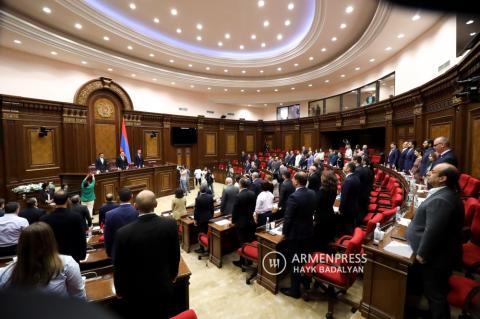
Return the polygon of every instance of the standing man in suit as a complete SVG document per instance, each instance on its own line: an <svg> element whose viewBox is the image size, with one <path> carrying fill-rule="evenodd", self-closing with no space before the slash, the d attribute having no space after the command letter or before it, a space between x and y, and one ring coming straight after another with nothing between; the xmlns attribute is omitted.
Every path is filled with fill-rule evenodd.
<svg viewBox="0 0 480 319"><path fill-rule="evenodd" d="M259 174L258 172L254 172L253 174L252 172L252 177L253 181L250 185L250 189L255 193L255 196L259 196L258 195L261 191L261 186L263 182L263 180L259 178Z"/></svg>
<svg viewBox="0 0 480 319"><path fill-rule="evenodd" d="M171 306L174 302L173 296L174 292L174 282L178 274L180 255L177 228L175 219L159 217L153 212L157 204L155 194L147 189L137 195L135 202L135 208L139 211L140 215L135 221L118 230L115 242L115 252L113 260L114 266L114 282L117 295L121 297L128 318L150 318L163 319L173 317Z"/></svg>
<svg viewBox="0 0 480 319"><path fill-rule="evenodd" d="M308 188L314 191L315 193L320 187L320 170L318 167L318 166L311 165L309 168L308 184Z"/></svg>
<svg viewBox="0 0 480 319"><path fill-rule="evenodd" d="M299 269L302 265L301 258L302 254L309 254L314 234L313 227L313 218L316 202L316 196L314 191L306 188L307 180L307 174L304 172L298 172L293 179L293 184L296 189L288 198L283 227L282 231L285 236L288 254L287 262L291 262L291 286L288 288L282 288L281 292L288 296L295 298L299 298L301 294L300 292L301 276Z"/></svg>
<svg viewBox="0 0 480 319"><path fill-rule="evenodd" d="M95 162L95 166L96 168L97 174L101 172L101 173L108 172L108 163L106 159L104 157L104 153L99 153L97 158Z"/></svg>
<svg viewBox="0 0 480 319"><path fill-rule="evenodd" d="M432 165L432 170L437 164L444 163L448 163L456 167L458 166L458 162L456 157L452 150L451 150L449 141L447 137L441 136L435 139L433 144L435 151L438 155L438 159L434 161Z"/></svg>
<svg viewBox="0 0 480 319"><path fill-rule="evenodd" d="M400 154L398 162L398 166L397 171L401 172L404 171L405 167L406 157L408 150L408 142L405 141L402 145L402 150Z"/></svg>
<svg viewBox="0 0 480 319"><path fill-rule="evenodd" d="M121 151L119 156L116 160L116 165L118 169L123 170L128 169L128 164L129 166L128 160L124 152L122 151Z"/></svg>
<svg viewBox="0 0 480 319"><path fill-rule="evenodd" d="M46 214L46 212L44 209L40 209L37 207L38 203L36 198L35 197L31 197L26 200L26 208L22 209L18 215L20 217L22 217L28 220L29 224L39 221L42 216Z"/></svg>
<svg viewBox="0 0 480 319"><path fill-rule="evenodd" d="M352 235L355 225L357 225L357 217L359 210L359 198L361 185L358 176L354 174L355 170L355 165L353 162L349 162L344 166L343 170L346 176L341 188L341 194L339 212L341 216L341 223L343 224L340 231L343 236L343 234Z"/></svg>
<svg viewBox="0 0 480 319"><path fill-rule="evenodd" d="M138 168L143 168L144 166L144 160L143 156L142 151L143 150L139 149L138 148L137 153L134 158L134 165Z"/></svg>
<svg viewBox="0 0 480 319"><path fill-rule="evenodd" d="M108 256L113 257L115 252L113 251L116 233L122 227L134 221L138 218L138 213L136 209L131 205L132 193L130 189L123 187L119 192L120 203L119 207L113 209L106 213L104 229L104 235L106 252Z"/></svg>
<svg viewBox="0 0 480 319"><path fill-rule="evenodd" d="M282 175L282 176L284 180L280 186L279 197L278 210L275 214L275 219L279 219L283 217L287 206L286 206L288 198L295 190L295 188L293 185L291 178L291 174L287 169Z"/></svg>
<svg viewBox="0 0 480 319"><path fill-rule="evenodd" d="M395 169L398 167L398 163L400 155L400 152L396 146L396 144L392 142L390 145L391 149L388 155L388 157L387 162L390 168Z"/></svg>
<svg viewBox="0 0 480 319"><path fill-rule="evenodd" d="M208 188L207 184L202 184L200 187L200 192L195 200L194 217L194 225L198 227L199 232L207 234L208 230L208 223L211 218L213 218L214 212L214 204L213 195L206 192L210 189ZM201 245L195 252L200 253L204 253L204 249Z"/></svg>
<svg viewBox="0 0 480 319"><path fill-rule="evenodd" d="M71 211L81 216L83 223L84 221L84 226L85 232L89 230L89 229L92 225L92 219L88 210L87 206L83 205L81 205L80 200L80 196L76 195L71 198L72 207L71 205Z"/></svg>
<svg viewBox="0 0 480 319"><path fill-rule="evenodd" d="M223 190L221 200L221 206L220 210L222 214L227 215L231 214L233 213L233 209L239 189L233 185L233 181L231 177L227 177L225 181L226 186Z"/></svg>
<svg viewBox="0 0 480 319"><path fill-rule="evenodd" d="M364 217L367 213L370 200L370 192L372 189L373 183L373 179L371 170L367 167L363 166L364 158L368 162L368 158L360 156L354 156L355 172L354 174L358 177L360 184L358 197L359 203L358 205L359 209L356 215L356 222L355 227L361 225Z"/></svg>
<svg viewBox="0 0 480 319"><path fill-rule="evenodd" d="M429 191L427 198L418 208L414 217L407 230L407 239L416 257L417 265L423 286L423 291L428 300L431 313L433 319L450 318L450 311L447 296L449 289L448 281L454 267L461 263L462 251L462 229L464 221L464 207L458 192L458 186L459 172L454 166L448 163L440 163L427 173L428 182L432 187Z"/></svg>
<svg viewBox="0 0 480 319"><path fill-rule="evenodd" d="M414 141L409 141L408 144L407 152L406 152L404 165L403 170L405 173L409 173L412 168L416 158L415 153L416 142Z"/></svg>
<svg viewBox="0 0 480 319"><path fill-rule="evenodd" d="M250 190L248 190L249 179L243 178L239 182L239 193L237 194L233 208L232 217L232 222L235 226L238 240L241 246L244 243L251 242L255 236L255 224L253 216L256 204L256 195ZM240 257L238 261L233 261L234 265L241 267L245 262L244 258Z"/></svg>
<svg viewBox="0 0 480 319"><path fill-rule="evenodd" d="M118 204L113 201L114 199L114 197L112 193L108 193L105 195L106 203L102 205L102 206L99 210L99 224L101 227L105 224L105 220L106 214L107 212L114 209L118 207Z"/></svg>
<svg viewBox="0 0 480 319"><path fill-rule="evenodd" d="M428 165L429 167L429 156L433 151L434 153L433 144L433 140L426 139L423 143L424 151L423 156L421 162L420 171L419 173L422 178L426 176Z"/></svg>
<svg viewBox="0 0 480 319"><path fill-rule="evenodd" d="M78 262L86 258L86 242L84 226L84 222L79 214L74 214L67 206L68 196L64 191L60 190L55 193L53 197L53 201L57 205L54 211L41 217L40 220L50 225L54 233L58 246L59 253L72 256L73 259Z"/></svg>

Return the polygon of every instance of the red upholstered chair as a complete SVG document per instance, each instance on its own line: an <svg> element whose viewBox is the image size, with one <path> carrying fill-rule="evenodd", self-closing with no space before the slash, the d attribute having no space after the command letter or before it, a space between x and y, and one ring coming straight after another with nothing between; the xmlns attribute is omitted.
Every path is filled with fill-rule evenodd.
<svg viewBox="0 0 480 319"><path fill-rule="evenodd" d="M333 318L334 304L339 294L345 294L355 281L357 277L357 272L352 270L360 266L361 259L356 256L361 253L362 245L364 237L364 231L357 227L354 231L353 237L348 242L344 255L349 256L346 258L338 258L332 262L322 253L314 253L313 255L319 258L304 266L307 275L312 277L328 295L328 311L325 318ZM307 294L303 295L304 300L308 301L311 297ZM346 272L341 271L347 269L351 271ZM322 263L324 261L327 263Z"/></svg>
<svg viewBox="0 0 480 319"><path fill-rule="evenodd" d="M470 318L470 316L474 310L472 310L476 307L477 314L480 306L480 282L476 281L472 279L456 275L452 275L449 280L450 290L447 297L448 302L451 306L462 309L462 316L459 316L459 318Z"/></svg>
<svg viewBox="0 0 480 319"><path fill-rule="evenodd" d="M232 165L238 165L238 160L234 159L236 160L232 160Z"/></svg>
<svg viewBox="0 0 480 319"><path fill-rule="evenodd" d="M246 284L249 285L251 284L251 280L255 278L257 276L258 268L258 241L252 241L254 242L244 244L237 250L237 254L247 260L248 260L255 264L252 266L242 265L242 272L244 272L248 270L252 271L251 275L246 279Z"/></svg>
<svg viewBox="0 0 480 319"><path fill-rule="evenodd" d="M209 241L211 234L209 230L207 234L203 233L203 232L198 234L198 242L200 245L200 246L204 248L204 252L203 253L199 253L198 257L199 261L202 257L208 257L209 255Z"/></svg>
<svg viewBox="0 0 480 319"><path fill-rule="evenodd" d="M197 319L197 316L194 310L190 309L189 309L175 316L170 318L171 319Z"/></svg>
<svg viewBox="0 0 480 319"><path fill-rule="evenodd" d="M259 156L263 156L263 152L259 152L258 155Z"/></svg>
<svg viewBox="0 0 480 319"><path fill-rule="evenodd" d="M473 177L470 177L467 184L463 190L463 196L468 197L474 197L478 198L480 189L480 180L477 179Z"/></svg>
<svg viewBox="0 0 480 319"><path fill-rule="evenodd" d="M374 164L379 164L381 160L381 156L379 155L372 155L371 158L371 163Z"/></svg>
<svg viewBox="0 0 480 319"><path fill-rule="evenodd" d="M468 182L469 178L470 180L470 175L463 173L461 174L460 175L459 180L458 184L459 182L460 191L463 193L464 188L467 186Z"/></svg>
<svg viewBox="0 0 480 319"><path fill-rule="evenodd" d="M465 214L464 225L468 227L470 227L472 223L472 221L474 217L477 212L480 212L480 202L478 199L474 198L467 198L464 202Z"/></svg>
<svg viewBox="0 0 480 319"><path fill-rule="evenodd" d="M470 229L471 231L471 237L469 241L463 245L463 256L462 261L467 270L467 277L471 277L474 272L480 271L480 212L476 212L475 216L473 218Z"/></svg>
<svg viewBox="0 0 480 319"><path fill-rule="evenodd" d="M225 165L223 164L218 164L218 169L221 170L225 170Z"/></svg>

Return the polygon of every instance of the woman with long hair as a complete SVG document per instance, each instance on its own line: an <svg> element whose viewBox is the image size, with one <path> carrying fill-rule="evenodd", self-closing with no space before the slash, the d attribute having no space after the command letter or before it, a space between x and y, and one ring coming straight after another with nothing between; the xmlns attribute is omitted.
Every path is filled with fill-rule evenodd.
<svg viewBox="0 0 480 319"><path fill-rule="evenodd" d="M62 255L58 254L57 244L52 230L49 225L43 222L36 222L24 229L19 239L17 250L17 260L11 264L4 268L0 268L0 289L10 288L29 289L37 289L44 292L73 297L82 299L86 299L85 285L80 272L79 266L75 260L70 256Z"/></svg>
<svg viewBox="0 0 480 319"><path fill-rule="evenodd" d="M182 216L187 214L186 203L186 198L185 198L183 190L180 188L178 188L175 193L175 197L172 199L172 203L171 206L173 218L178 222Z"/></svg>
<svg viewBox="0 0 480 319"><path fill-rule="evenodd" d="M314 243L315 249L318 249L325 252L329 242L333 241L338 225L336 217L334 213L333 207L337 194L337 186L338 180L333 170L326 169L322 172L320 188L316 193L317 203L314 218L314 233L315 239Z"/></svg>

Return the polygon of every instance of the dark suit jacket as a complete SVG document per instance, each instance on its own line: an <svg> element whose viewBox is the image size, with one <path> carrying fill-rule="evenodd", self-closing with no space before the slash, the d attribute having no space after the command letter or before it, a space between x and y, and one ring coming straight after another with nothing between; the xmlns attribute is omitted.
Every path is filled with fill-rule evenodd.
<svg viewBox="0 0 480 319"><path fill-rule="evenodd" d="M420 169L420 173L419 171L420 176L425 176L427 172L427 169L430 163L429 159L429 155L435 150L433 148L429 148L425 150L423 155L422 158Z"/></svg>
<svg viewBox="0 0 480 319"><path fill-rule="evenodd" d="M263 181L262 179L258 178L250 184L250 190L252 190L255 194L255 196L259 196L257 195L262 191L261 189Z"/></svg>
<svg viewBox="0 0 480 319"><path fill-rule="evenodd" d="M446 153L438 156L437 160L434 161L432 165L432 168L441 163L448 163L453 165L456 167L458 166L458 162L456 157L452 150L451 150Z"/></svg>
<svg viewBox="0 0 480 319"><path fill-rule="evenodd" d="M398 165L397 170L400 171L404 171L405 167L406 156L409 149L408 148L403 151L401 151L398 162Z"/></svg>
<svg viewBox="0 0 480 319"><path fill-rule="evenodd" d="M26 208L20 211L21 212L17 215L20 217L26 218L28 220L29 224L39 221L42 216L47 212L43 209L41 209L34 207L31 208ZM0 213L0 218L3 214Z"/></svg>
<svg viewBox="0 0 480 319"><path fill-rule="evenodd" d="M256 202L256 196L252 191L247 189L243 189L238 193L233 209L232 218L232 222L236 227L241 228L255 228L255 223L253 218L253 214L255 210Z"/></svg>
<svg viewBox="0 0 480 319"><path fill-rule="evenodd" d="M87 230L88 230L89 227L92 226L92 220L88 209L87 206L79 204L75 204L77 205L72 205L71 210L73 212L81 216L84 223L84 229Z"/></svg>
<svg viewBox="0 0 480 319"><path fill-rule="evenodd" d="M54 233L60 254L70 255L78 262L86 258L86 241L84 223L80 215L76 214L65 208L57 208L52 212L42 216L40 220L50 225Z"/></svg>
<svg viewBox="0 0 480 319"><path fill-rule="evenodd" d="M139 168L144 166L144 158L142 154L141 158L137 153L134 158L134 165Z"/></svg>
<svg viewBox="0 0 480 319"><path fill-rule="evenodd" d="M342 185L341 192L341 199L340 204L339 211L346 219L350 221L354 221L359 211L359 198L361 185L358 176L354 174L350 174L344 181Z"/></svg>
<svg viewBox="0 0 480 319"><path fill-rule="evenodd" d="M232 185L230 185L225 187L222 193L221 202L221 206L220 210L224 215L232 214L234 205L236 200L236 197L239 191L239 189Z"/></svg>
<svg viewBox="0 0 480 319"><path fill-rule="evenodd" d="M105 223L105 219L106 215L107 212L118 207L118 204L117 204L113 202L106 202L99 210L99 223L100 225Z"/></svg>
<svg viewBox="0 0 480 319"><path fill-rule="evenodd" d="M279 202L278 207L282 209L283 213L286 209L286 205L288 198L295 190L291 180L286 178L280 186L279 197Z"/></svg>
<svg viewBox="0 0 480 319"><path fill-rule="evenodd" d="M462 251L462 229L464 221L464 206L458 194L447 187L444 187L426 199L417 209L414 217L407 230L407 239L414 252L424 258L426 262L433 266L450 269L461 261Z"/></svg>
<svg viewBox="0 0 480 319"><path fill-rule="evenodd" d="M287 201L287 206L285 211L283 228L282 230L283 234L287 240L305 240L313 237L313 216L316 204L316 197L315 192L309 189L303 187L298 189L290 195Z"/></svg>
<svg viewBox="0 0 480 319"><path fill-rule="evenodd" d="M337 165L338 155L334 154L333 155L329 155L329 164L333 166Z"/></svg>
<svg viewBox="0 0 480 319"><path fill-rule="evenodd" d="M115 251L113 251L116 234L119 229L124 226L138 219L138 211L130 204L125 205L121 205L118 207L107 212L106 215L104 229L104 240L107 256L114 256Z"/></svg>
<svg viewBox="0 0 480 319"><path fill-rule="evenodd" d="M166 318L173 315L168 311L173 301L174 286L173 281L178 274L180 255L177 227L174 219L160 217L154 214L140 215L135 221L118 230L115 242L115 254L113 259L114 267L114 281L116 293L139 307L136 311L142 311L143 306L156 314L158 318Z"/></svg>
<svg viewBox="0 0 480 319"><path fill-rule="evenodd" d="M308 188L316 192L320 187L320 173L321 172L317 171L315 173L308 177Z"/></svg>
<svg viewBox="0 0 480 319"><path fill-rule="evenodd" d="M108 162L104 157L103 161L103 165L102 163L100 159L101 158L97 158L95 164L96 170L99 170L101 172L105 172L108 168Z"/></svg>
<svg viewBox="0 0 480 319"><path fill-rule="evenodd" d="M214 213L214 201L212 195L207 193L199 193L197 198L195 199L194 218L197 223L207 223L213 217Z"/></svg>
<svg viewBox="0 0 480 319"><path fill-rule="evenodd" d="M393 166L398 167L398 163L400 156L400 152L396 147L392 152L392 150L390 151L388 156L387 163L391 166Z"/></svg>
<svg viewBox="0 0 480 319"><path fill-rule="evenodd" d="M405 156L405 160L403 169L404 171L408 171L412 168L416 158L415 153L413 148L409 148Z"/></svg>
<svg viewBox="0 0 480 319"><path fill-rule="evenodd" d="M123 170L127 168L129 163L127 158L126 155L122 161L122 159L120 155L116 160L116 166L121 169Z"/></svg>

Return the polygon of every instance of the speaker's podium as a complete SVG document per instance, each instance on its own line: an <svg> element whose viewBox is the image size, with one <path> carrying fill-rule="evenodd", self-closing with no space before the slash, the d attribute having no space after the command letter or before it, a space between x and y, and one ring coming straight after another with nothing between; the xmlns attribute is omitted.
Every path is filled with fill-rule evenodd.
<svg viewBox="0 0 480 319"><path fill-rule="evenodd" d="M140 191L146 189L153 191L157 197L168 195L172 194L176 188L176 164L168 164L146 166L142 168L138 168L131 166L125 170L117 170L96 174L95 177L96 182L95 189L96 198L95 203L94 210L98 210L105 200L105 194L112 193L117 198L118 191L123 187L127 187L131 189L135 196ZM69 194L76 193L80 194L82 181L86 177L86 173L70 173L66 172L59 175L62 184L67 184Z"/></svg>

